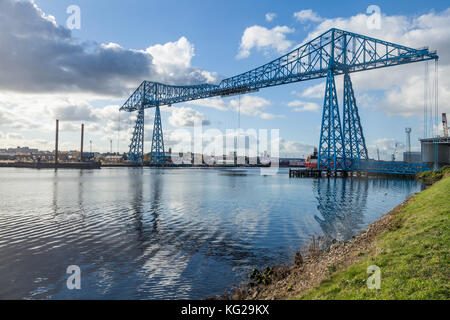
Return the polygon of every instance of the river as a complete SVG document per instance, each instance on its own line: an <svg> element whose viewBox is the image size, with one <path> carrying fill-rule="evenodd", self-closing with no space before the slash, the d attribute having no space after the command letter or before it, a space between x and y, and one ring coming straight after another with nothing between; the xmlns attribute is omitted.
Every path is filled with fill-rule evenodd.
<svg viewBox="0 0 450 320"><path fill-rule="evenodd" d="M221 294L233 284L239 284L253 268L292 261L294 252L306 245L312 236L326 235L330 239L347 240L411 195L424 187L414 180L374 178L322 179L290 179L285 168L273 176L261 176L259 169L131 168L103 168L99 170L43 170L12 168L0 168L0 299L199 299ZM66 272L69 265L79 266L81 271L81 289L69 290L66 283L70 275Z"/></svg>

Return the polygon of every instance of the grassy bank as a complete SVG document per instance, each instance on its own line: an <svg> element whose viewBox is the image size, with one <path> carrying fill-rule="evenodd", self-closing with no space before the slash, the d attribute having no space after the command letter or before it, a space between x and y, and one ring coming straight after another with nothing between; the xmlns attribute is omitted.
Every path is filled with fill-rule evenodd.
<svg viewBox="0 0 450 320"><path fill-rule="evenodd" d="M450 166L445 166L441 168L441 169L433 171L427 171L417 174L416 178L420 181L426 184L430 185L440 180L444 177L448 175L450 175Z"/></svg>
<svg viewBox="0 0 450 320"><path fill-rule="evenodd" d="M447 173L446 176L427 189L415 195L371 225L367 230L348 242L335 245L299 266L292 267L284 278L267 286L254 288L249 293L248 297L259 299L450 299L450 261L449 257L450 247L450 177ZM381 288L372 290L367 288L366 281L369 276L366 269L373 264L381 269Z"/></svg>

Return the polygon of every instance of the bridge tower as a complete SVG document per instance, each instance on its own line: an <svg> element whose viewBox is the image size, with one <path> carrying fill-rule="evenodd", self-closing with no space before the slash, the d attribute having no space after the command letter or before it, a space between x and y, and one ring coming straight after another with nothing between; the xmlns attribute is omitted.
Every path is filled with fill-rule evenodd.
<svg viewBox="0 0 450 320"><path fill-rule="evenodd" d="M160 106L220 96L224 97L236 94L243 94L258 91L263 88L303 81L326 78L326 84L320 135L318 162L318 170L342 171L364 170L368 172L383 172L409 174L425 170L427 165L419 164L388 163L369 160L367 150L351 80L350 73L390 67L423 61L435 60L437 70L438 57L435 51L431 51L426 48L416 49L338 29L333 28L275 60L249 71L221 80L219 84L203 83L192 85L170 85L152 81L143 81L119 110L131 112L139 111L130 147L129 158L133 161L143 163L144 108L155 108L155 120L150 161L154 165L165 165L165 154L160 112ZM343 117L341 121L336 90L335 76L344 75Z"/></svg>
<svg viewBox="0 0 450 320"><path fill-rule="evenodd" d="M145 111L143 104L141 104L138 113L131 141L129 148L128 159L133 162L139 164L143 164L144 144L144 114L145 116L144 109Z"/></svg>
<svg viewBox="0 0 450 320"><path fill-rule="evenodd" d="M368 155L353 88L349 73L348 64L355 59L356 54L355 41L351 41L353 45L350 49L350 39L345 35L338 41L339 45L335 45L335 36L332 32L329 55L330 57L328 67L323 110L318 162L318 170L342 171L359 170L361 159L368 160ZM341 127L339 110L334 75L344 73L343 112L343 124Z"/></svg>
<svg viewBox="0 0 450 320"><path fill-rule="evenodd" d="M332 171L345 170L344 151L344 143L341 126L335 82L334 70L330 68L327 73L322 119L318 159L318 166L319 170L328 170Z"/></svg>
<svg viewBox="0 0 450 320"><path fill-rule="evenodd" d="M345 167L350 170L358 170L360 167L360 163L361 159L368 160L368 154L362 127L352 84L349 73L344 73L344 86L343 109L343 121L344 145Z"/></svg>
<svg viewBox="0 0 450 320"><path fill-rule="evenodd" d="M342 170L355 170L359 169L361 159L368 160L368 153L358 110L351 80L348 73L344 74L343 113L343 131L341 128L340 117L334 77L334 71L330 69L327 74L327 78L322 119L321 134L319 149L319 169L335 171Z"/></svg>
<svg viewBox="0 0 450 320"><path fill-rule="evenodd" d="M156 105L155 112L155 116L153 130L153 134L151 151L150 156L150 163L156 165L165 165L166 161L164 143L162 127L161 120L160 109L159 105Z"/></svg>

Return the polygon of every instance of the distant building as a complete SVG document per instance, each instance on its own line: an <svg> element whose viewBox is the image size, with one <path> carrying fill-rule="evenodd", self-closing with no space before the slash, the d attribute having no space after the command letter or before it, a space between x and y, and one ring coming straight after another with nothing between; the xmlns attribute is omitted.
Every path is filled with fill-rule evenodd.
<svg viewBox="0 0 450 320"><path fill-rule="evenodd" d="M403 160L404 162L413 163L418 163L422 162L421 152L404 152L403 155Z"/></svg>
<svg viewBox="0 0 450 320"><path fill-rule="evenodd" d="M305 160L301 158L280 158L279 161L280 166L304 166L304 164Z"/></svg>
<svg viewBox="0 0 450 320"><path fill-rule="evenodd" d="M120 162L121 162L121 161L123 157L120 155L107 155L104 157L104 161L107 162L115 163Z"/></svg>
<svg viewBox="0 0 450 320"><path fill-rule="evenodd" d="M16 156L14 155L0 152L0 160L15 160L16 158Z"/></svg>
<svg viewBox="0 0 450 320"><path fill-rule="evenodd" d="M426 163L430 167L434 166L435 161L439 166L450 165L450 137L439 137L437 138L429 138L420 140L421 144L421 156L422 162Z"/></svg>
<svg viewBox="0 0 450 320"><path fill-rule="evenodd" d="M37 153L40 151L37 149L31 149L28 147L22 147L18 146L17 148L8 148L7 151L9 153L24 155L27 155L33 153Z"/></svg>
<svg viewBox="0 0 450 320"><path fill-rule="evenodd" d="M83 160L90 160L94 159L99 155L98 153L90 152L83 152Z"/></svg>

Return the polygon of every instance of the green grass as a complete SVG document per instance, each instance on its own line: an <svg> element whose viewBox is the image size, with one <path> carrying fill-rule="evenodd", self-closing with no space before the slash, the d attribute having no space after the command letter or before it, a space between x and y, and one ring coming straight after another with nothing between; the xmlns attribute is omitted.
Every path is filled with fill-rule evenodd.
<svg viewBox="0 0 450 320"><path fill-rule="evenodd" d="M417 179L427 184L432 184L437 181L441 180L444 176L450 175L450 166L447 165L437 170L432 171L428 171L422 172L417 174Z"/></svg>
<svg viewBox="0 0 450 320"><path fill-rule="evenodd" d="M330 277L319 285L300 295L295 299L450 299L450 269L449 265L450 239L449 217L450 213L450 176L448 176L417 195L394 216L393 227L381 234L376 240L375 248L370 251L359 261L347 268L336 271L332 270ZM366 273L369 265L375 265L381 268L381 288L371 290L366 287L366 280L371 275Z"/></svg>

